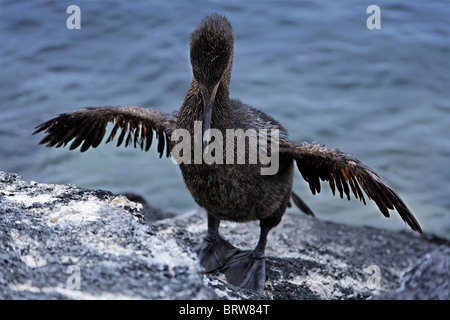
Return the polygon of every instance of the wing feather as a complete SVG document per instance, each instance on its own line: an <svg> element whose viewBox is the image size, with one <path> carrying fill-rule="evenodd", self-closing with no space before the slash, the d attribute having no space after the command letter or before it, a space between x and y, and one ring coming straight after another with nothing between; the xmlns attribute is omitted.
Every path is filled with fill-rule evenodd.
<svg viewBox="0 0 450 320"><path fill-rule="evenodd" d="M166 114L154 109L149 109L133 106L120 107L106 106L102 107L93 107L81 109L77 111L68 113L63 113L37 126L34 134L45 131L45 135L40 142L48 147L58 147L65 146L70 142L70 151L79 147L82 153L91 147L96 148L101 142L105 136L108 123L115 123L106 142L107 143L111 142L120 129L117 146L121 146L123 142L126 148L132 144L135 148L139 145L142 150L148 151L151 147L153 136L153 130L158 134L158 143L157 150L161 158L164 153L164 148L166 148L166 156L170 156L170 136L177 118L175 114Z"/></svg>
<svg viewBox="0 0 450 320"><path fill-rule="evenodd" d="M293 158L302 176L308 183L312 193L315 194L321 192L321 181L328 181L334 196L336 188L341 198L345 195L349 201L352 194L366 205L365 198L363 192L367 195L368 199L374 201L383 215L389 217L389 210L397 210L401 218L415 231L422 232L421 227L411 212L395 190L382 178L369 167L357 159L339 150L327 148L325 146L317 144L299 143L287 140L283 140L280 145L280 153Z"/></svg>

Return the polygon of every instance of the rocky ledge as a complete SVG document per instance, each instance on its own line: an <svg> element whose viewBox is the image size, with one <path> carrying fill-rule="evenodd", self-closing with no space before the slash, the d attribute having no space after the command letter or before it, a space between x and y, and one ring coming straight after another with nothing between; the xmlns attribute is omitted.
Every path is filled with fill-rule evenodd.
<svg viewBox="0 0 450 320"><path fill-rule="evenodd" d="M200 210L159 220L153 220L162 213L154 214L152 209L126 197L101 190L89 190L70 185L54 185L23 181L19 175L0 172L0 299L316 299L450 299L450 246L448 241L431 235L418 235L409 231L395 232L366 227L355 227L287 214L280 225L270 233L267 251L267 276L266 291L261 295L229 285L221 273L204 274L192 249L200 242L206 230L205 213ZM240 224L221 222L222 234L242 249L256 244L259 229L257 223Z"/></svg>

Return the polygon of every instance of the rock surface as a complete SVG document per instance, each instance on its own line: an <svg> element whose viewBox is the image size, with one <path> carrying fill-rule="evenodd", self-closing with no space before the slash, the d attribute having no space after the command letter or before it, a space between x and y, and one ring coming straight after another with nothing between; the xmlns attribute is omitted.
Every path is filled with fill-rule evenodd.
<svg viewBox="0 0 450 320"><path fill-rule="evenodd" d="M156 221L148 221L154 214L145 214L141 204L106 191L82 189L71 185L54 185L23 181L19 175L0 172L0 299L283 299L450 299L450 246L448 241L434 236L418 235L408 231L395 232L366 227L353 227L300 216L286 214L281 224L270 233L267 249L267 274L266 289L263 295L229 285L220 272L204 275L192 250L201 240L206 230L206 214L200 210ZM257 241L259 228L256 222L245 224L221 222L221 233L238 247L251 249Z"/></svg>

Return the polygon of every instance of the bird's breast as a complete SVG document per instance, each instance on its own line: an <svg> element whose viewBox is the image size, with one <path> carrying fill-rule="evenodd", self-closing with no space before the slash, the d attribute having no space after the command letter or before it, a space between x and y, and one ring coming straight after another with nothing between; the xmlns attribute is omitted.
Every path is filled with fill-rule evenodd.
<svg viewBox="0 0 450 320"><path fill-rule="evenodd" d="M195 201L210 214L221 220L227 220L240 222L266 218L276 211L279 207L283 206L291 191L292 186L293 164L284 165L276 175L261 175L260 165L240 164L180 164L184 181Z"/></svg>

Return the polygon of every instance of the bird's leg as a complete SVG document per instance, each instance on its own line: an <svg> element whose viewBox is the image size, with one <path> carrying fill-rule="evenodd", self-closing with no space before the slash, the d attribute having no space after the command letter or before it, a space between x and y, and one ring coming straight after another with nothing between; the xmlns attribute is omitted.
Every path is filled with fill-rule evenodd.
<svg viewBox="0 0 450 320"><path fill-rule="evenodd" d="M219 226L220 220L216 219L209 214L208 215L208 228L206 236L204 238L202 243L193 250L198 254L201 266L205 269L206 272L210 272L223 267L226 261L232 256L240 251L227 241L222 238L219 233Z"/></svg>
<svg viewBox="0 0 450 320"><path fill-rule="evenodd" d="M265 249L267 241L267 237L269 232L272 228L261 223L261 227L259 240L254 250L250 251L240 251L228 260L225 266L222 270L226 277L228 282L239 287L250 289L262 294L265 287L266 274L265 267Z"/></svg>

